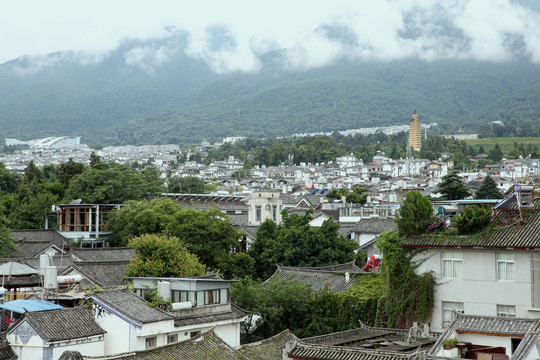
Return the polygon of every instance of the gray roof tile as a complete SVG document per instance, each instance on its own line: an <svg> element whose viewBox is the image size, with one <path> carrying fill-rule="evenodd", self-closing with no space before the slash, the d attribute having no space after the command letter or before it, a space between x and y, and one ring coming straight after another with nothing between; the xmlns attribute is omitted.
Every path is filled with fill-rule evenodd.
<svg viewBox="0 0 540 360"><path fill-rule="evenodd" d="M348 282L347 282L343 273L348 272L352 274L363 272L353 263L342 264L320 267L290 267L278 266L276 271L268 281L273 277L277 277L284 280L291 279L297 280L304 284L310 284L314 293L329 286L335 292L345 292L350 287L356 284L356 280L354 276L351 276Z"/></svg>
<svg viewBox="0 0 540 360"><path fill-rule="evenodd" d="M493 228L485 235L480 237L464 236L442 236L440 237L428 235L408 238L404 243L404 247L450 247L473 248L496 248L535 249L540 248L540 211L534 210L526 219L526 223L521 225L503 226Z"/></svg>
<svg viewBox="0 0 540 360"><path fill-rule="evenodd" d="M95 321L90 311L80 307L78 308L68 308L54 311L32 312L26 312L24 318L40 335L45 341L52 342L72 339L76 339L105 334L105 332Z"/></svg>
<svg viewBox="0 0 540 360"><path fill-rule="evenodd" d="M162 360L166 359L207 360L251 360L233 349L211 330L199 336L189 340L156 348L114 355L114 359L119 360ZM73 357L59 358L60 360L77 359L92 360L111 359L111 356L83 356L82 358L74 357L73 354L68 354Z"/></svg>
<svg viewBox="0 0 540 360"><path fill-rule="evenodd" d="M112 290L98 291L88 296L94 299L94 301L111 308L117 312L122 314L134 321L141 324L168 320L172 320L174 318L167 313L157 308L150 306L148 302L127 289L116 289Z"/></svg>
<svg viewBox="0 0 540 360"><path fill-rule="evenodd" d="M299 339L288 329L270 338L260 341L243 345L237 351L251 360L282 360L282 354L281 350L288 341L293 341Z"/></svg>

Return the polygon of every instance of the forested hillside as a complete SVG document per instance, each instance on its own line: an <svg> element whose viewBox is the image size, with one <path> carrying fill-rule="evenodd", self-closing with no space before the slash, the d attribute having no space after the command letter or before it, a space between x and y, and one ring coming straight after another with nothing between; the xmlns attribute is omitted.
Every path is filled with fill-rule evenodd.
<svg viewBox="0 0 540 360"><path fill-rule="evenodd" d="M2 136L27 139L47 136L78 135L91 145L152 144L175 143L183 145L199 143L202 139L217 140L225 136L239 135L257 137L282 136L297 133L340 130L383 125L406 125L413 111L417 110L423 122L437 122L443 131L464 128L477 129L481 124L494 120L535 122L540 111L539 90L540 66L523 61L497 63L451 60L429 62L418 60L378 62L341 60L324 67L308 70L291 70L285 66L283 49L262 55L260 71L251 73L237 72L217 75L203 62L180 52L160 64L132 63L133 49L149 48L158 51L164 40L144 42L127 42L117 50L101 59L88 59L84 63L72 53L60 53L41 58L23 58L0 65L0 125L3 129ZM181 48L186 39L181 33L166 41L176 41Z"/></svg>

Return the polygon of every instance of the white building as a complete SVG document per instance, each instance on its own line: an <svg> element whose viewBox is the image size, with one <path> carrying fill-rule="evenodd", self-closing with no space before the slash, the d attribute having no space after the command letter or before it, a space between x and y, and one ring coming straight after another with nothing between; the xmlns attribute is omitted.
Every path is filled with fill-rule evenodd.
<svg viewBox="0 0 540 360"><path fill-rule="evenodd" d="M60 310L33 312L28 312L7 331L6 337L9 344L20 360L58 360L64 351L77 351L86 356L100 356L104 355L105 346L104 337L105 332L94 320L90 311L83 308L67 308Z"/></svg>
<svg viewBox="0 0 540 360"><path fill-rule="evenodd" d="M248 208L248 225L260 225L264 220L269 219L279 224L282 220L281 213L283 202L280 196L280 192L274 191L254 191L247 200Z"/></svg>
<svg viewBox="0 0 540 360"><path fill-rule="evenodd" d="M240 346L240 323L247 314L242 310L231 305L228 290L230 281L218 279L193 278L187 279L152 278L133 278L135 292L141 295L150 288L155 287L157 282L166 283L165 292L160 287L158 291L164 296L167 292L172 302L172 311L165 311L151 305L138 295L126 289L112 290L97 292L89 296L93 301L93 311L96 322L107 331L105 338L105 355L148 349L193 338L211 329L228 344L233 347Z"/></svg>
<svg viewBox="0 0 540 360"><path fill-rule="evenodd" d="M403 247L427 250L418 256L426 260L418 269L419 273L433 271L437 283L434 296L434 307L431 319L431 330L439 333L455 319L455 311L469 315L516 317L525 318L540 318L540 211L531 210L522 222L496 227L486 235L477 237L469 236L450 236L436 239L428 237L408 238Z"/></svg>

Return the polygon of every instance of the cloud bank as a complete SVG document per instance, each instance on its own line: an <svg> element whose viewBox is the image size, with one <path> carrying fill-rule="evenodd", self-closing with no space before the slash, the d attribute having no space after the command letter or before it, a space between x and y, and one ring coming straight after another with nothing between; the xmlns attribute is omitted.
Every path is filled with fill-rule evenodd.
<svg viewBox="0 0 540 360"><path fill-rule="evenodd" d="M271 50L282 49L284 66L293 70L303 70L325 66L339 59L352 59L390 61L413 58L429 61L444 59L471 59L480 61L501 62L523 57L534 63L540 63L540 13L533 3L504 0L452 0L443 2L416 0L364 0L328 2L298 0L294 2L277 1L269 2L256 2L244 0L219 1L205 0L191 4L168 0L164 0L151 6L150 2L118 0L112 3L99 0L87 4L85 9L76 8L81 5L67 0L55 0L53 8L37 1L22 0L11 5L14 9L0 14L0 63L27 54L28 63L34 61L35 70L55 61L41 56L50 52L65 51L80 55L79 62L85 64L98 62L130 38L145 41L171 38L177 30L188 34L186 43L175 41L153 42L130 49L124 55L126 65L139 67L150 74L180 53L205 61L214 72L221 74L233 72L257 72L262 66L259 55ZM20 14L30 18L31 25L14 15L28 7L33 2L34 10L30 16L27 11Z"/></svg>

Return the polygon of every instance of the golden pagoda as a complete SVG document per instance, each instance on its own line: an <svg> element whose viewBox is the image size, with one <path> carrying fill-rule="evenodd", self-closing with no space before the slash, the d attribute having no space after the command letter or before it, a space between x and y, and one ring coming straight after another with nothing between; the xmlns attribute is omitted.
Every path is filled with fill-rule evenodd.
<svg viewBox="0 0 540 360"><path fill-rule="evenodd" d="M421 126L420 119L415 110L410 120L409 127L409 146L415 151L420 151L421 147Z"/></svg>

